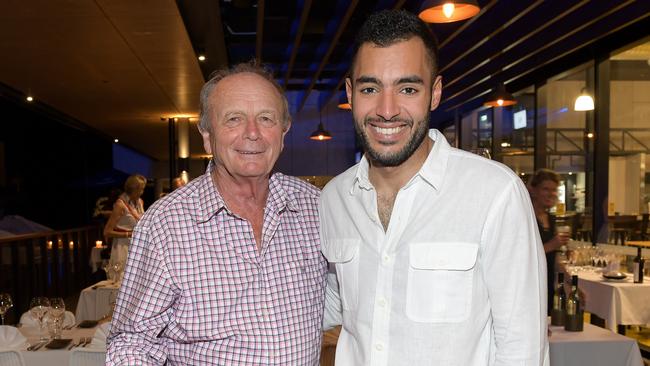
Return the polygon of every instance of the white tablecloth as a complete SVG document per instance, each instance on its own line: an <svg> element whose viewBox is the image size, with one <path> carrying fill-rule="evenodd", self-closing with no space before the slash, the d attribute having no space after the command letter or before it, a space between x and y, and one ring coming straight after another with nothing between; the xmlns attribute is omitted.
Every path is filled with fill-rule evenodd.
<svg viewBox="0 0 650 366"><path fill-rule="evenodd" d="M114 284L110 281L101 281L94 285L89 287L88 287L81 291L77 306L75 315L77 322L85 320L96 320L106 317L111 311L111 304L114 304L116 299L119 286L119 284Z"/></svg>
<svg viewBox="0 0 650 366"><path fill-rule="evenodd" d="M591 313L593 313L606 320L606 326L615 333L617 329L617 324L626 325L635 325L650 324L650 278L645 277L643 284L634 284L630 274L624 282L615 282L605 281L600 273L589 270L584 270L576 272L579 277L579 286L585 294L587 298L585 310Z"/></svg>
<svg viewBox="0 0 650 366"><path fill-rule="evenodd" d="M589 324L584 324L584 332L567 332L561 327L551 327L552 334L549 338L550 348L550 366L644 366L638 345L636 341L605 329Z"/></svg>
<svg viewBox="0 0 650 366"><path fill-rule="evenodd" d="M102 262L101 253L105 248L92 247L90 256L89 260L89 264L92 270L92 273L96 272L97 270L101 268Z"/></svg>
<svg viewBox="0 0 650 366"><path fill-rule="evenodd" d="M53 350L42 347L37 351L28 351L24 349L19 350L25 362L25 366L65 366L69 365L72 351L66 348ZM75 328L71 330L63 330L62 339L71 339L74 343L78 342L80 337L93 337L97 327L93 328ZM38 343L39 337L39 331L37 327L25 327L18 328L30 344Z"/></svg>

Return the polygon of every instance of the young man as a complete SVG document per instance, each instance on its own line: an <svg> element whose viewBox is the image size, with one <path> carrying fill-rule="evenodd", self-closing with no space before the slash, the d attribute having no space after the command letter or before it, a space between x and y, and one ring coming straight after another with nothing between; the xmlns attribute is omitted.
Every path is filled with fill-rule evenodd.
<svg viewBox="0 0 650 366"><path fill-rule="evenodd" d="M254 66L243 64L221 71L205 84L201 93L201 119L199 128L206 151L214 156L205 174L157 201L146 213L135 229L124 280L120 289L108 344L107 365L319 365L324 290L327 265L321 253L318 232L318 190L305 182L271 171L283 148L283 139L291 124L286 98L270 74Z"/></svg>
<svg viewBox="0 0 650 366"><path fill-rule="evenodd" d="M333 180L325 188L321 197L321 237L324 254L337 271L330 279L326 295L325 327L343 324L337 348L336 366L457 365L543 365L547 361L545 260L527 190L519 178L503 165L451 147L440 132L428 129L429 113L439 105L442 83L438 70L436 41L427 25L411 14L401 11L385 11L371 16L360 30L350 78L345 82L348 99L351 103L357 134L366 151L361 162Z"/></svg>

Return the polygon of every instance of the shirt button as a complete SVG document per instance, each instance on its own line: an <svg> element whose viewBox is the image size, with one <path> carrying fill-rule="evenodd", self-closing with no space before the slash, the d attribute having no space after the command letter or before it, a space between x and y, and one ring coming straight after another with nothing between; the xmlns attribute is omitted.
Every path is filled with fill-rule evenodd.
<svg viewBox="0 0 650 366"><path fill-rule="evenodd" d="M380 307L385 307L387 302L386 301L384 298L380 298L382 299L379 299L378 304Z"/></svg>
<svg viewBox="0 0 650 366"><path fill-rule="evenodd" d="M383 349L383 345L381 344L376 344L375 347L377 351L382 351Z"/></svg>
<svg viewBox="0 0 650 366"><path fill-rule="evenodd" d="M384 255L383 255L382 259L384 263L388 263L390 260L390 256L386 254Z"/></svg>

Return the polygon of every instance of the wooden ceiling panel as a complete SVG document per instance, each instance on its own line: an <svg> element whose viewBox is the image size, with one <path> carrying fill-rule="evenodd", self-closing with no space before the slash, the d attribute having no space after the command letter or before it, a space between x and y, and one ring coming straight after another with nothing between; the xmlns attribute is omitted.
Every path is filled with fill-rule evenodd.
<svg viewBox="0 0 650 366"><path fill-rule="evenodd" d="M0 81L92 126L157 159L165 159L168 155L167 149L166 124L160 121L160 116L185 115L197 115L199 94L203 78L183 23L173 0L149 0L141 1L119 0L85 0L65 1L31 0L27 1L10 0L0 2L0 75ZM153 138L163 138L157 143L140 143ZM202 146L191 146L192 152L201 151ZM155 133L147 133L151 127Z"/></svg>

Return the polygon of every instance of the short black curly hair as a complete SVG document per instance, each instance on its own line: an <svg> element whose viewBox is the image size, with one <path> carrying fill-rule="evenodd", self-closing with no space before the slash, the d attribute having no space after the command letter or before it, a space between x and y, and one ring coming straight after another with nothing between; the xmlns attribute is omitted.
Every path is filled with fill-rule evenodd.
<svg viewBox="0 0 650 366"><path fill-rule="evenodd" d="M354 67L359 50L362 45L367 43L371 43L379 47L388 47L396 43L409 40L413 37L418 37L423 41L432 67L433 75L437 75L438 69L438 43L435 36L427 24L420 19L414 14L404 10L384 10L373 14L366 20L360 29L356 37L353 52L354 56L352 66Z"/></svg>

